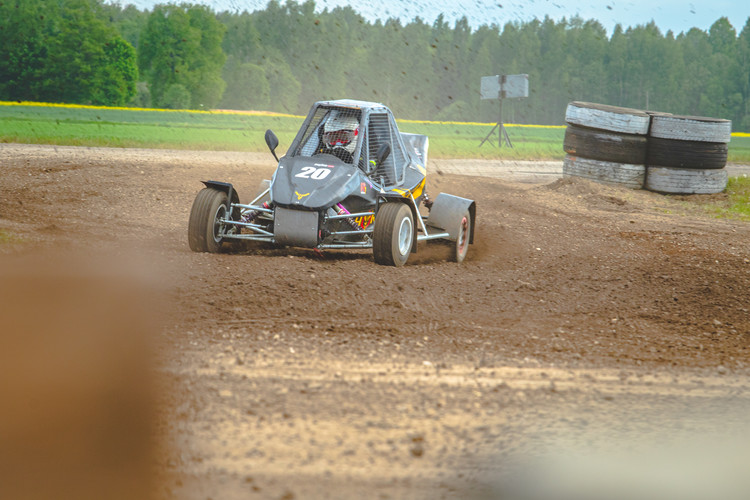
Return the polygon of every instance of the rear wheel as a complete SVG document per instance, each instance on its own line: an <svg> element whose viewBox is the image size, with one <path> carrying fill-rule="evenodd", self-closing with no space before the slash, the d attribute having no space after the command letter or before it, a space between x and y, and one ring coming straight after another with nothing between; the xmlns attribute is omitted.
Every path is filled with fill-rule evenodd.
<svg viewBox="0 0 750 500"><path fill-rule="evenodd" d="M467 254L469 246L471 231L471 218L469 213L467 210L462 216L459 222L459 227L458 234L455 245L455 252L452 256L452 261L459 263L463 262Z"/></svg>
<svg viewBox="0 0 750 500"><path fill-rule="evenodd" d="M377 212L374 224L373 241L373 253L375 262L382 265L402 266L406 263L412 248L414 233L414 224L412 212L407 205L397 202L390 202L381 206Z"/></svg>
<svg viewBox="0 0 750 500"><path fill-rule="evenodd" d="M211 188L205 188L199 192L194 201L191 211L188 230L188 239L191 250L198 252L206 252L215 253L219 252L222 244L225 227L219 221L226 218L227 193Z"/></svg>

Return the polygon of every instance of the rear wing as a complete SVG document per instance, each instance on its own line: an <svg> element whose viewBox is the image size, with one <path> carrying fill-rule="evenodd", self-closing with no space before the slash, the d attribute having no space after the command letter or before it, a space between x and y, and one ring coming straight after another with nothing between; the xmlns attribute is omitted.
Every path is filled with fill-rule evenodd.
<svg viewBox="0 0 750 500"><path fill-rule="evenodd" d="M429 141L426 135L407 133L400 132L403 141L410 155L417 161L421 163L426 169L427 165L427 161Z"/></svg>

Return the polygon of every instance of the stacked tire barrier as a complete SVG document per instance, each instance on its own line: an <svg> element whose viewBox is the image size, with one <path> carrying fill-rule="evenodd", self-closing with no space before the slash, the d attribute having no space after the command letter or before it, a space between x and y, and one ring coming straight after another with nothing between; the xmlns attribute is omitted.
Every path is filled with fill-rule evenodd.
<svg viewBox="0 0 750 500"><path fill-rule="evenodd" d="M638 110L593 103L573 102L568 105L566 112L567 127L564 142L564 149L567 153L563 165L563 176L576 176L607 184L624 186L634 189L641 189L645 183L646 169L647 139L650 123L650 115Z"/></svg>
<svg viewBox="0 0 750 500"><path fill-rule="evenodd" d="M567 127L564 142L565 157L563 167L563 176L576 176L607 184L674 194L718 193L726 188L728 177L725 168L729 141L731 134L731 121L711 118L682 116L578 101L569 103L566 112Z"/></svg>
<svg viewBox="0 0 750 500"><path fill-rule="evenodd" d="M685 194L706 194L722 192L726 187L729 175L725 169L728 152L728 145L731 135L731 121L711 118L670 115L653 115L650 129L647 159L648 171L644 187L649 190L666 193Z"/></svg>

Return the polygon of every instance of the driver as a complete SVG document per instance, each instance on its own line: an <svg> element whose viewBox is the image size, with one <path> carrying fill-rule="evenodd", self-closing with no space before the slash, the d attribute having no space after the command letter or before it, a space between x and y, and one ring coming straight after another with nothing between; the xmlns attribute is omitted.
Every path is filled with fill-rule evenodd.
<svg viewBox="0 0 750 500"><path fill-rule="evenodd" d="M321 146L318 152L331 154L339 158L346 163L353 163L353 156L356 146L356 141L359 134L359 122L356 117L347 115L337 110L333 110L323 126L323 132L321 138Z"/></svg>

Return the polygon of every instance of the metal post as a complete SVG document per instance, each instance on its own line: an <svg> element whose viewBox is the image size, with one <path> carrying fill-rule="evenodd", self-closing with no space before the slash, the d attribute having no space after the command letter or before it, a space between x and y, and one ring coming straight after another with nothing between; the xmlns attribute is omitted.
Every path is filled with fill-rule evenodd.
<svg viewBox="0 0 750 500"><path fill-rule="evenodd" d="M503 124L502 113L503 100L501 97L499 100L499 113L497 122L490 131L487 135L480 143L479 147L481 147L492 135L497 128L498 130L498 147L502 148L504 141L508 147L513 148L512 144L506 129Z"/></svg>
<svg viewBox="0 0 750 500"><path fill-rule="evenodd" d="M479 147L481 147L490 137L498 126L498 124L496 123L487 135L480 143Z"/></svg>
<svg viewBox="0 0 750 500"><path fill-rule="evenodd" d="M513 148L511 141L507 132L507 129L503 126L502 130L505 138L506 144L509 146L507 147Z"/></svg>
<svg viewBox="0 0 750 500"><path fill-rule="evenodd" d="M502 148L503 142L504 140L508 147L513 148L513 147L506 129L504 126L502 114L503 104L503 100L501 97L499 100L499 117L498 122L499 130L498 134L499 136L498 140L499 148Z"/></svg>
<svg viewBox="0 0 750 500"><path fill-rule="evenodd" d="M498 146L501 150L503 143L503 135L504 129L502 113L503 107L503 100L501 97L499 100L499 107L498 124L499 128L498 135Z"/></svg>

